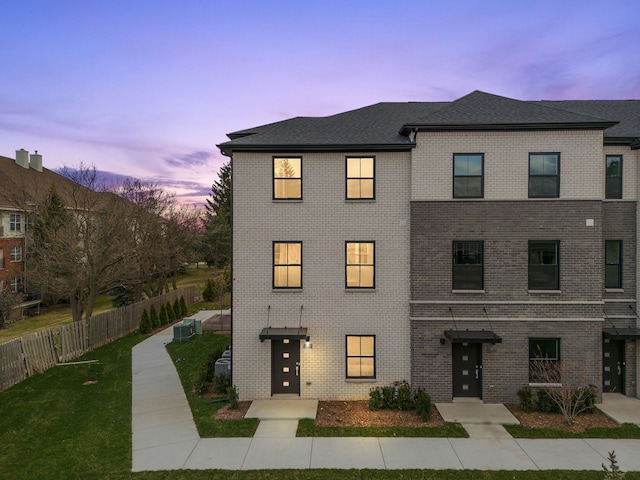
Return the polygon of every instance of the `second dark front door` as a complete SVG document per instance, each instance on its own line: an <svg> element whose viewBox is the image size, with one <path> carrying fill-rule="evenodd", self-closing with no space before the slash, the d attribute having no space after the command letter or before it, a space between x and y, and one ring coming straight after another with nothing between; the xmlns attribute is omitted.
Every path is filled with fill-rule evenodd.
<svg viewBox="0 0 640 480"><path fill-rule="evenodd" d="M285 339L272 340L272 394L300 394L300 341L297 339Z"/></svg>
<svg viewBox="0 0 640 480"><path fill-rule="evenodd" d="M482 394L482 344L470 343L452 343L453 387L453 397L477 397L481 398Z"/></svg>
<svg viewBox="0 0 640 480"><path fill-rule="evenodd" d="M608 338L603 338L603 392L616 392L625 394L625 340L616 340Z"/></svg>

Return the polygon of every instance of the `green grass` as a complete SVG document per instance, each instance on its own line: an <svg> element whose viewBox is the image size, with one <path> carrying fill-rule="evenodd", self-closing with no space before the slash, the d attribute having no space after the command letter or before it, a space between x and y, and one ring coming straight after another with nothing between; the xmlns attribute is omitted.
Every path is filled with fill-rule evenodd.
<svg viewBox="0 0 640 480"><path fill-rule="evenodd" d="M602 480L603 472L530 471L526 472L451 471L413 470L389 471L365 470L321 470L193 471L189 470L131 473L131 347L147 337L131 335L91 352L78 360L98 359L98 363L53 368L30 378L0 394L0 478L16 480L46 479L51 480L123 480L279 480L283 478L290 480L380 480L384 479L445 480ZM626 473L625 480L640 480L640 472ZM217 341L208 335L202 335L212 342ZM97 381L91 385L82 385L88 381ZM185 355L186 364L190 364L189 357Z"/></svg>
<svg viewBox="0 0 640 480"><path fill-rule="evenodd" d="M324 427L315 426L315 421L311 419L301 419L298 424L297 436L302 437L449 437L464 438L468 437L467 431L458 424L446 423L444 427L342 427L338 426Z"/></svg>
<svg viewBox="0 0 640 480"><path fill-rule="evenodd" d="M564 438L597 438L620 439L640 439L640 427L632 424L625 424L619 427L606 428L587 428L584 432L578 433L567 432L559 429L545 428L527 428L520 425L505 425L505 429L515 438L543 439Z"/></svg>
<svg viewBox="0 0 640 480"><path fill-rule="evenodd" d="M229 345L230 339L228 335L221 335L211 331L204 331L202 335L198 335L191 341L179 343L171 343L167 345L167 349L173 360L179 374L193 414L195 422L201 437L252 437L259 423L257 419L228 420L222 421L215 419L215 412L227 403L218 402L213 403L211 398L202 398L194 394L193 387L197 373L206 362L208 355L212 352L219 349L226 349Z"/></svg>

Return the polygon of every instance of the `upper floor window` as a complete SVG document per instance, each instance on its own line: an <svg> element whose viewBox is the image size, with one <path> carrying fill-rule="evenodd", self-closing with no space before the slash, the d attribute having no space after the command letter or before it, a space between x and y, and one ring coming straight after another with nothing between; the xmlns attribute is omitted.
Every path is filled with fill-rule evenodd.
<svg viewBox="0 0 640 480"><path fill-rule="evenodd" d="M483 241L453 241L453 290L479 290L483 289Z"/></svg>
<svg viewBox="0 0 640 480"><path fill-rule="evenodd" d="M610 199L622 199L622 155L606 155L606 177L605 198Z"/></svg>
<svg viewBox="0 0 640 480"><path fill-rule="evenodd" d="M19 214L10 214L10 231L21 231L21 215Z"/></svg>
<svg viewBox="0 0 640 480"><path fill-rule="evenodd" d="M13 262L17 262L22 261L22 247L18 246L12 246L10 250L10 261Z"/></svg>
<svg viewBox="0 0 640 480"><path fill-rule="evenodd" d="M558 259L559 241L529 241L528 253L529 255L528 278L528 288L531 290L559 290L559 261Z"/></svg>
<svg viewBox="0 0 640 480"><path fill-rule="evenodd" d="M298 157L289 158L277 157L273 157L273 199L302 199L302 158Z"/></svg>
<svg viewBox="0 0 640 480"><path fill-rule="evenodd" d="M273 242L273 288L302 288L302 242Z"/></svg>
<svg viewBox="0 0 640 480"><path fill-rule="evenodd" d="M4 267L4 252L3 248L0 248L0 269L3 269ZM0 293L2 291L1 287L0 289Z"/></svg>
<svg viewBox="0 0 640 480"><path fill-rule="evenodd" d="M529 381L539 383L554 383L562 381L558 376L559 370L555 367L560 360L560 338L529 338Z"/></svg>
<svg viewBox="0 0 640 480"><path fill-rule="evenodd" d="M560 153L530 153L529 158L529 198L555 198L559 197L559 188L560 184L559 179Z"/></svg>
<svg viewBox="0 0 640 480"><path fill-rule="evenodd" d="M454 183L453 188L454 198L483 198L483 164L484 154L454 154Z"/></svg>
<svg viewBox="0 0 640 480"><path fill-rule="evenodd" d="M375 275L374 242L346 242L346 288L375 288Z"/></svg>
<svg viewBox="0 0 640 480"><path fill-rule="evenodd" d="M605 240L605 288L622 288L621 264L622 256L622 241Z"/></svg>
<svg viewBox="0 0 640 480"><path fill-rule="evenodd" d="M365 336L347 335L346 340L346 357L347 361L346 370L346 378L375 378L375 336Z"/></svg>
<svg viewBox="0 0 640 480"><path fill-rule="evenodd" d="M375 159L372 157L346 157L346 199L375 199Z"/></svg>

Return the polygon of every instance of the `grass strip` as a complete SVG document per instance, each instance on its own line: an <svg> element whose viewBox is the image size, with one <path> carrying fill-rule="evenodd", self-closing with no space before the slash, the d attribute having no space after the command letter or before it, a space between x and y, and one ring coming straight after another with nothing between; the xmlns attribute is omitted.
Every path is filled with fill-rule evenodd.
<svg viewBox="0 0 640 480"><path fill-rule="evenodd" d="M609 428L604 427L588 428L583 432L577 433L564 431L564 430L548 428L529 428L518 425L504 425L505 429L515 438L540 439L575 438L627 439L640 439L640 427L633 424L623 424L622 426Z"/></svg>
<svg viewBox="0 0 640 480"><path fill-rule="evenodd" d="M227 403L223 402L212 402L212 398L200 397L194 393L193 385L199 372L206 364L209 354L218 349L226 349L230 341L229 335L221 335L215 332L204 330L202 335L198 335L191 340L186 342L167 344L167 349L176 367L189 403L199 433L202 438L221 437L252 437L259 423L259 419L215 420L215 413Z"/></svg>
<svg viewBox="0 0 640 480"><path fill-rule="evenodd" d="M447 423L442 427L352 427L330 426L316 426L314 419L301 419L298 424L297 436L300 437L447 437L464 438L468 437L468 432L458 424Z"/></svg>

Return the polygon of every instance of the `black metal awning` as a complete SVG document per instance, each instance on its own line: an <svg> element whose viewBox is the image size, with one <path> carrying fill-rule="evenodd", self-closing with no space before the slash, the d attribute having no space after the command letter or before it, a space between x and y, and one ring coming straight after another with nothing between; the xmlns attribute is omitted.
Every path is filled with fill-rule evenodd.
<svg viewBox="0 0 640 480"><path fill-rule="evenodd" d="M603 329L603 337L608 338L622 340L633 340L640 339L640 329L636 328L609 328L607 329Z"/></svg>
<svg viewBox="0 0 640 480"><path fill-rule="evenodd" d="M290 339L306 339L307 335L307 328L301 327L295 327L291 328L283 327L268 327L263 329L259 335L260 341L269 340L279 340L287 338Z"/></svg>
<svg viewBox="0 0 640 480"><path fill-rule="evenodd" d="M444 333L445 337L453 343L489 343L493 344L498 343L502 343L502 338L492 331L482 330L446 330Z"/></svg>

